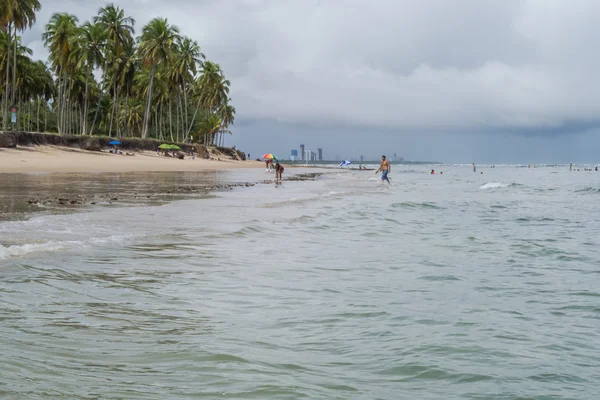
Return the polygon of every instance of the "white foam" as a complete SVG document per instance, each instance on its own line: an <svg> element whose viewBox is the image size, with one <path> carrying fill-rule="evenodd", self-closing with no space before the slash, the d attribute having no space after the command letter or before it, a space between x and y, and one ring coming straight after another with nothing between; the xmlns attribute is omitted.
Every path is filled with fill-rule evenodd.
<svg viewBox="0 0 600 400"><path fill-rule="evenodd" d="M509 186L509 184L506 184L498 182L489 182L480 187L480 189L486 190L484 189L491 189L504 188Z"/></svg>
<svg viewBox="0 0 600 400"><path fill-rule="evenodd" d="M83 242L75 241L65 241L61 242L47 241L49 242L41 243L5 246L0 246L0 259L5 259L23 256L30 253L48 251L56 251L65 249L77 245L79 245Z"/></svg>

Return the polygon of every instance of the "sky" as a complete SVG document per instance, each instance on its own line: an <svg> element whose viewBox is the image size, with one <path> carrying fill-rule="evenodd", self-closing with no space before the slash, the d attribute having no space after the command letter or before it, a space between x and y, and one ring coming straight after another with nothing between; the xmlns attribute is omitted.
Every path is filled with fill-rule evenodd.
<svg viewBox="0 0 600 400"><path fill-rule="evenodd" d="M231 84L231 97L238 114L226 143L250 153L254 157L270 151L285 159L302 142L312 151L322 147L325 159L356 159L361 155L372 159L395 153L409 160L426 160L459 163L543 163L600 162L600 51L600 1L594 0L284 0L115 0L136 22L136 35L150 19L163 16L199 43L207 58L220 64ZM95 0L43 0L34 28L24 34L24 42L33 49L35 58L45 59L47 54L40 37L53 12L74 13L81 22L91 19L106 2Z"/></svg>

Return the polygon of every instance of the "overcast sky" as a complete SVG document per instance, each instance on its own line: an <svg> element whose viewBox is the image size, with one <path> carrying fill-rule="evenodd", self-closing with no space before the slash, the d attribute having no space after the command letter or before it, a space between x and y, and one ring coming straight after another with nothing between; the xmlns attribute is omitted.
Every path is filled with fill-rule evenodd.
<svg viewBox="0 0 600 400"><path fill-rule="evenodd" d="M326 158L376 157L395 153L408 159L422 159L452 162L600 162L600 51L600 0L171 0L119 0L114 2L136 19L137 34L148 20L161 15L198 42L209 59L219 63L232 83L231 97L238 113L228 143L255 155L269 151L284 157L301 143L314 150L322 146ZM38 59L47 57L40 36L52 13L65 11L77 15L81 22L91 19L106 2L87 0L43 0L37 23L24 37Z"/></svg>

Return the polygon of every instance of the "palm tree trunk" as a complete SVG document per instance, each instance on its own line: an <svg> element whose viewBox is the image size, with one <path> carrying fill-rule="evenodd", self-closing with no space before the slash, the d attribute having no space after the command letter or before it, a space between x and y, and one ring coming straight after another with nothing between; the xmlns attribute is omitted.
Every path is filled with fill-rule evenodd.
<svg viewBox="0 0 600 400"><path fill-rule="evenodd" d="M145 112L144 117L144 128L142 136L143 138L147 138L148 132L148 127L150 111L150 105L152 97L152 88L154 77L156 65L153 61L151 72L149 84L148 93Z"/></svg>
<svg viewBox="0 0 600 400"><path fill-rule="evenodd" d="M164 122L163 107L162 102L159 106L159 112L158 110L160 121L160 125L159 123L160 129L160 134L161 138L165 136L163 134Z"/></svg>
<svg viewBox="0 0 600 400"><path fill-rule="evenodd" d="M178 104L177 102L178 110L178 124L180 129L177 133L177 137L179 138L179 134L181 131L181 136L183 139L187 125L184 121L183 112L183 106L181 98L181 94L179 90L178 89L177 94Z"/></svg>
<svg viewBox="0 0 600 400"><path fill-rule="evenodd" d="M62 73L63 68L61 64L59 71L59 72L57 76L57 91L58 93L56 106L57 122L57 127L58 133L61 133L61 126L59 116L59 110L61 109L62 97Z"/></svg>
<svg viewBox="0 0 600 400"><path fill-rule="evenodd" d="M116 104L116 99L113 99L113 106L111 111L109 129L109 137L112 137L112 128L114 115ZM115 83L113 85L113 96L117 97L116 96L116 80Z"/></svg>
<svg viewBox="0 0 600 400"><path fill-rule="evenodd" d="M36 126L37 132L40 132L40 113L41 99L38 99L37 106L37 111Z"/></svg>
<svg viewBox="0 0 600 400"><path fill-rule="evenodd" d="M8 119L9 121L8 112L8 108L10 107L9 102L10 90L9 92L10 87L9 83L10 75L10 53L11 45L10 47L11 33L10 35L11 29L11 24L9 21L8 29L7 44L8 42L7 49L7 60L5 88L5 101L3 113L4 130L8 130Z"/></svg>
<svg viewBox="0 0 600 400"><path fill-rule="evenodd" d="M126 94L125 111L124 126L124 130L123 135L126 136L128 135L128 122L129 104L128 105L129 97L129 92L126 86Z"/></svg>
<svg viewBox="0 0 600 400"><path fill-rule="evenodd" d="M195 112L193 116L192 121L187 131L186 136L184 139L185 141L189 136L189 134L195 121L196 116L198 111L200 107L201 102L199 98Z"/></svg>
<svg viewBox="0 0 600 400"><path fill-rule="evenodd" d="M64 71L63 92L63 99L60 112L61 126L63 131L68 131L68 121L66 117L67 112L68 108L68 104L70 101L68 97L67 98L67 93L69 81L67 78L67 73L68 72Z"/></svg>
<svg viewBox="0 0 600 400"><path fill-rule="evenodd" d="M85 92L85 96L83 110L82 131L81 135L86 135L87 133L87 114L88 106L89 100L88 102L89 91L88 87L89 73L86 73Z"/></svg>
<svg viewBox="0 0 600 400"><path fill-rule="evenodd" d="M120 90L117 86L116 91L116 98L115 115L115 119L116 133L117 137L121 137L121 133L118 115L119 117L119 94Z"/></svg>
<svg viewBox="0 0 600 400"><path fill-rule="evenodd" d="M17 70L16 72L17 60L17 43L18 45L17 36L17 29L15 25L14 34L14 38L13 65L13 83L12 88L13 86L11 102L14 104L15 100L16 84Z"/></svg>
<svg viewBox="0 0 600 400"><path fill-rule="evenodd" d="M158 127L158 114L156 110L154 113L154 129L155 137L158 138L159 138L157 127Z"/></svg>
<svg viewBox="0 0 600 400"><path fill-rule="evenodd" d="M172 99L173 98L169 97L169 129L171 140L171 141L175 140L173 139L172 120Z"/></svg>
<svg viewBox="0 0 600 400"><path fill-rule="evenodd" d="M188 110L187 91L185 86L185 82L183 85L184 102L184 106L185 108L184 110L185 124L183 125L187 126L188 119Z"/></svg>
<svg viewBox="0 0 600 400"><path fill-rule="evenodd" d="M96 109L94 118L92 126L90 130L89 134L92 135L94 130L97 119L98 114L103 96L102 90L101 92L100 90L100 95L98 100L98 104ZM105 65L103 71L103 76L100 83L101 85L105 79L106 79L108 66L107 65L108 61L105 61Z"/></svg>
<svg viewBox="0 0 600 400"><path fill-rule="evenodd" d="M176 130L177 141L179 142L179 135L180 123L179 119L180 115L179 110L179 102L177 102L176 105ZM179 98L179 93L177 93L177 94Z"/></svg>

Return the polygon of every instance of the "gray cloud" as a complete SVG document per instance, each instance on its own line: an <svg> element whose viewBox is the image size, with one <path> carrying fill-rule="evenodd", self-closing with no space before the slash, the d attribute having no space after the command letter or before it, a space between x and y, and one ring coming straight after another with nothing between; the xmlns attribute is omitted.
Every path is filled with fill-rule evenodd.
<svg viewBox="0 0 600 400"><path fill-rule="evenodd" d="M600 81L596 77L600 61L595 48L600 35L600 2L593 0L493 0L483 2L479 0L378 0L369 2L362 0L226 0L222 1L162 0L121 0L115 2L136 18L138 31L153 16L166 16L185 33L198 41L209 58L219 62L232 82L232 97L238 112L238 121L274 121L332 127L343 125L401 133L410 132L529 132L552 135L569 132L570 127L584 126L588 130L597 126L600 113ZM75 14L83 21L92 17L103 2L82 0L47 0L35 26L26 36L37 57L46 57L39 36L52 12L67 11Z"/></svg>

